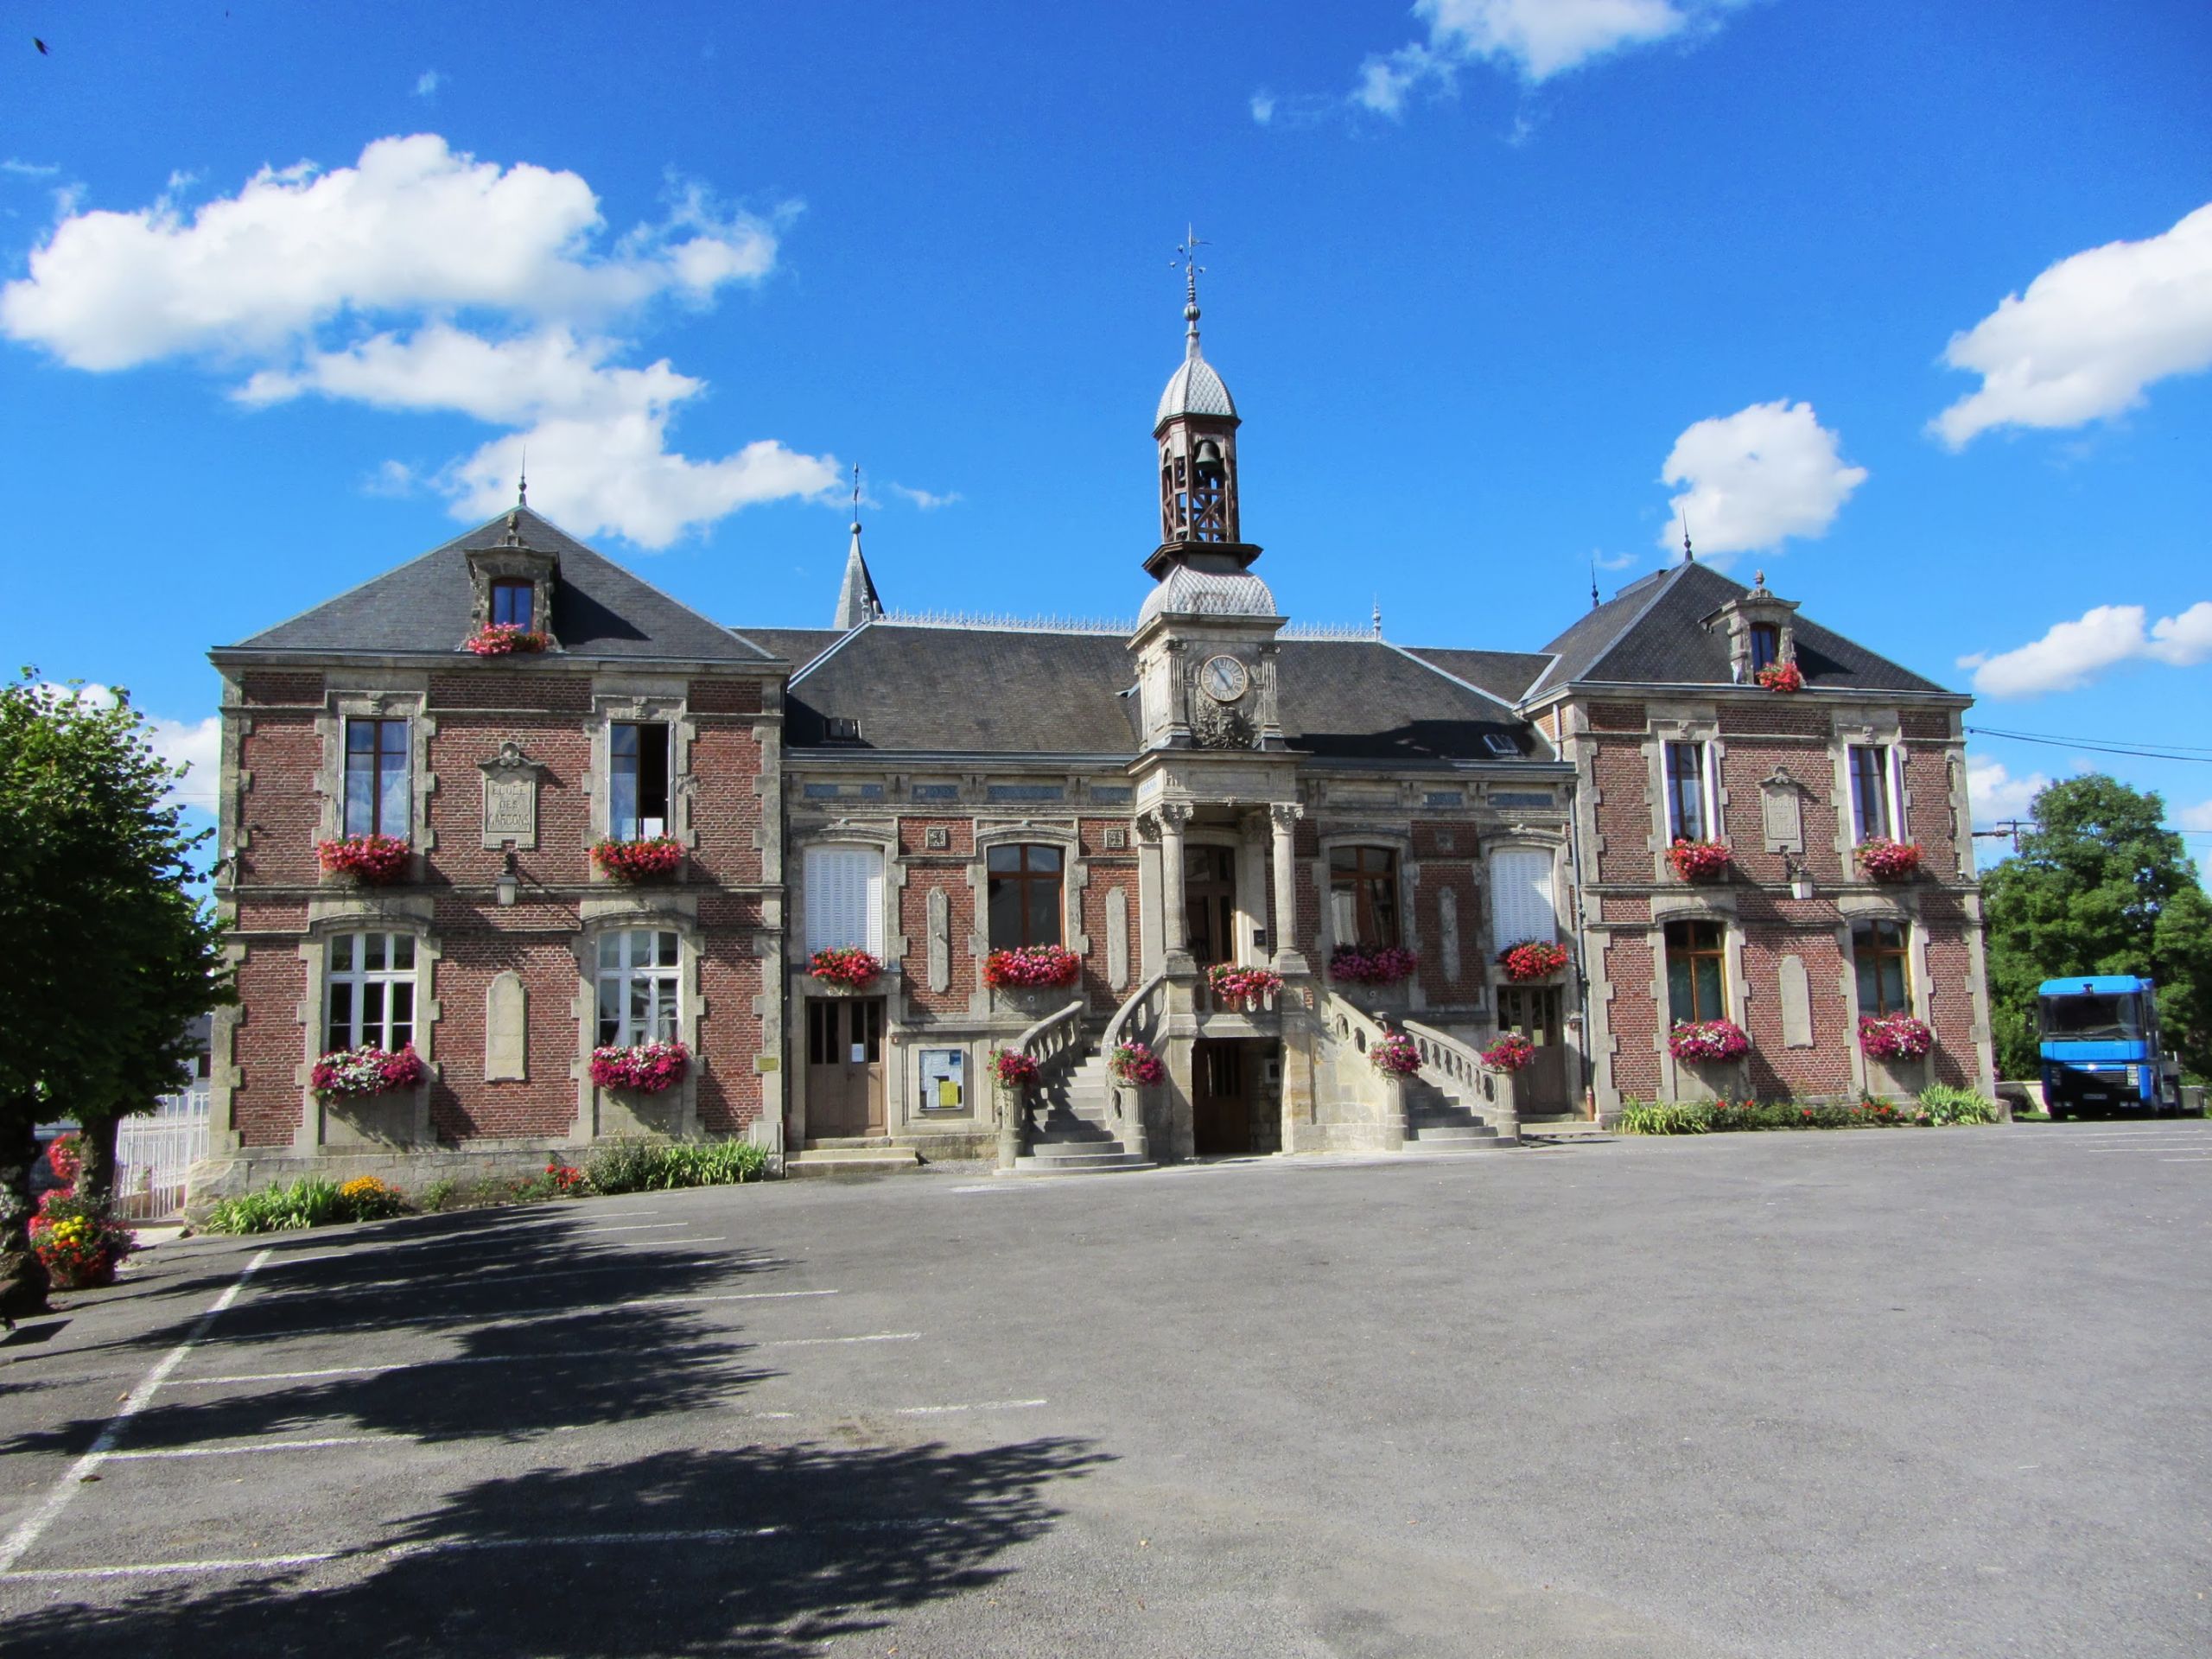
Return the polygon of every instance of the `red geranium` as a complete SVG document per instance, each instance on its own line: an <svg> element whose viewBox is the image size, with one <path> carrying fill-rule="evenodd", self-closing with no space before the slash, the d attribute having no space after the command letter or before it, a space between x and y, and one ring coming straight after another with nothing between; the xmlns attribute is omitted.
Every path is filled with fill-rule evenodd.
<svg viewBox="0 0 2212 1659"><path fill-rule="evenodd" d="M1788 693L1798 692L1804 689L1804 677L1796 663L1792 661L1771 663L1758 670L1755 677L1759 686L1770 690Z"/></svg>
<svg viewBox="0 0 2212 1659"><path fill-rule="evenodd" d="M1118 1046L1112 1051L1109 1062L1109 1073L1120 1082L1141 1087L1156 1085L1166 1081L1167 1073L1164 1062L1143 1042L1133 1042Z"/></svg>
<svg viewBox="0 0 2212 1659"><path fill-rule="evenodd" d="M1399 946L1370 948L1354 944L1342 944L1332 950L1328 967L1330 976L1341 982L1376 985L1393 985L1410 977L1419 966L1417 953Z"/></svg>
<svg viewBox="0 0 2212 1659"><path fill-rule="evenodd" d="M1563 944L1531 939L1518 942L1502 950L1498 958L1509 978L1517 982L1541 979L1565 969L1569 960L1569 952Z"/></svg>
<svg viewBox="0 0 2212 1659"><path fill-rule="evenodd" d="M1421 1069L1421 1062L1418 1048L1413 1039L1402 1032L1387 1032L1370 1050L1370 1059L1376 1068L1387 1075L1409 1077L1417 1074Z"/></svg>
<svg viewBox="0 0 2212 1659"><path fill-rule="evenodd" d="M1208 981L1216 997L1223 1002L1255 1011L1281 990L1282 977L1268 969L1217 963L1208 969Z"/></svg>
<svg viewBox="0 0 2212 1659"><path fill-rule="evenodd" d="M395 879L405 872L411 849L404 838L382 835L360 835L317 842L319 861L325 870L370 882L385 882Z"/></svg>
<svg viewBox="0 0 2212 1659"><path fill-rule="evenodd" d="M1004 1087L1017 1089L1036 1083L1041 1075L1039 1062L1031 1055L1018 1050L997 1050L993 1052L991 1062L994 1074L998 1084Z"/></svg>
<svg viewBox="0 0 2212 1659"><path fill-rule="evenodd" d="M588 1069L592 1081L599 1087L647 1093L663 1092L680 1083L689 1067L689 1051L682 1042L652 1042L631 1046L610 1046L594 1049Z"/></svg>
<svg viewBox="0 0 2212 1659"><path fill-rule="evenodd" d="M311 1087L318 1098L324 1100L367 1096L417 1086L426 1075L426 1067L410 1044L394 1052L371 1045L324 1054L315 1065L310 1074Z"/></svg>
<svg viewBox="0 0 2212 1659"><path fill-rule="evenodd" d="M526 630L515 624L493 623L481 627L464 642L466 649L476 655L484 656L541 652L548 647L549 640L543 633Z"/></svg>
<svg viewBox="0 0 2212 1659"><path fill-rule="evenodd" d="M1726 870L1730 859L1730 847L1723 841L1696 841L1677 837L1667 849L1668 861L1680 879L1689 883L1715 879Z"/></svg>
<svg viewBox="0 0 2212 1659"><path fill-rule="evenodd" d="M1697 1062L1721 1062L1735 1059L1748 1052L1751 1046L1748 1034L1734 1022L1724 1019L1698 1022L1678 1022L1672 1027L1668 1039L1669 1052L1678 1059Z"/></svg>
<svg viewBox="0 0 2212 1659"><path fill-rule="evenodd" d="M1532 1063L1536 1056L1535 1047L1529 1039L1517 1033L1506 1033L1480 1052L1484 1064L1496 1070L1509 1072L1516 1071Z"/></svg>
<svg viewBox="0 0 2212 1659"><path fill-rule="evenodd" d="M592 849L593 857L602 871L627 880L644 880L673 874L681 861L683 849L681 842L666 836L632 841L608 839L597 842Z"/></svg>
<svg viewBox="0 0 2212 1659"><path fill-rule="evenodd" d="M1029 988L1065 987L1074 984L1081 971L1081 959L1062 945L1050 944L994 950L987 956L982 970L985 984L995 988Z"/></svg>
<svg viewBox="0 0 2212 1659"><path fill-rule="evenodd" d="M1859 1038L1864 1052L1875 1058L1918 1058L1929 1053L1934 1046L1935 1037L1929 1025L1909 1014L1899 1013L1880 1017L1863 1016L1859 1023Z"/></svg>
<svg viewBox="0 0 2212 1659"><path fill-rule="evenodd" d="M811 977L830 983L841 984L855 990L863 989L883 971L883 964L878 957L857 946L818 950L811 958L809 971Z"/></svg>
<svg viewBox="0 0 2212 1659"><path fill-rule="evenodd" d="M1910 880L1919 870L1923 855L1917 842L1901 842L1884 836L1872 836L1859 844L1855 852L1860 866L1871 878L1878 881L1894 882Z"/></svg>

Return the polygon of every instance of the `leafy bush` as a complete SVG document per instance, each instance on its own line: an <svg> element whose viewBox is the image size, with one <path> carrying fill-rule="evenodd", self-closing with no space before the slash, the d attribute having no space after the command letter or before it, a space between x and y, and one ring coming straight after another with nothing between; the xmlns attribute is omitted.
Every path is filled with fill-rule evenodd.
<svg viewBox="0 0 2212 1659"><path fill-rule="evenodd" d="M355 1219L336 1182L317 1177L303 1177L293 1182L277 1184L218 1202L207 1221L207 1230L221 1233L250 1234L304 1229Z"/></svg>
<svg viewBox="0 0 2212 1659"><path fill-rule="evenodd" d="M766 1151L751 1141L734 1139L702 1142L677 1142L637 1140L616 1141L594 1151L585 1173L594 1191L607 1194L739 1183L760 1179L766 1172Z"/></svg>
<svg viewBox="0 0 2212 1659"><path fill-rule="evenodd" d="M1632 1099L1625 1103L1617 1126L1623 1133L1644 1135L1691 1135L1709 1133L1713 1126L1711 1108L1700 1103L1646 1103Z"/></svg>
<svg viewBox="0 0 2212 1659"><path fill-rule="evenodd" d="M1929 1122L1937 1126L1985 1124L1996 1122L1999 1114L1996 1103L1971 1090L1940 1084L1924 1089L1919 1098L1919 1105Z"/></svg>

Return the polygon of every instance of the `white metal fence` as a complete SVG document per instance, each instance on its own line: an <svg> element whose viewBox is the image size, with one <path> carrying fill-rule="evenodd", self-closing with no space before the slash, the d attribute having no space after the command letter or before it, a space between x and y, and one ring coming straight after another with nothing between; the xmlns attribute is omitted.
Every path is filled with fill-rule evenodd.
<svg viewBox="0 0 2212 1659"><path fill-rule="evenodd" d="M193 1162L206 1154L208 1141L210 1102L208 1084L200 1080L184 1091L161 1097L155 1114L124 1118L118 1126L116 1206L122 1217L137 1220L160 1220L176 1215L184 1207L186 1174Z"/></svg>

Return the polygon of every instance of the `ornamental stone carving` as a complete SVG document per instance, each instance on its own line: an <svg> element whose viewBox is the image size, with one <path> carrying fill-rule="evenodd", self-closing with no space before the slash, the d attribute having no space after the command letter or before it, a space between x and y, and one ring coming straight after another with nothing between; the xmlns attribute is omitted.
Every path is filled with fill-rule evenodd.
<svg viewBox="0 0 2212 1659"><path fill-rule="evenodd" d="M520 849L534 849L537 841L537 796L544 766L527 758L518 742L510 740L502 743L496 757L479 764L483 775L482 847L493 849L511 843Z"/></svg>

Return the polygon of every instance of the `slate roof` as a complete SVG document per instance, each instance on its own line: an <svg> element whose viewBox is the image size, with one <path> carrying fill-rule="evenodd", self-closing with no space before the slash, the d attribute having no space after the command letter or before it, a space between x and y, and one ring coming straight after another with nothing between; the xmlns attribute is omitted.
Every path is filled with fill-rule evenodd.
<svg viewBox="0 0 2212 1659"><path fill-rule="evenodd" d="M389 654L458 652L473 624L474 589L467 563L468 551L500 545L507 532L508 513L502 513L440 547L228 649L235 651ZM524 545L557 555L560 569L551 607L551 628L566 654L600 658L746 663L767 660L764 652L600 555L529 508L518 509L518 531Z"/></svg>
<svg viewBox="0 0 2212 1659"><path fill-rule="evenodd" d="M772 656L801 669L844 636L849 630L829 628L761 627L745 626L734 629L740 638L758 646Z"/></svg>
<svg viewBox="0 0 2212 1659"><path fill-rule="evenodd" d="M1570 683L1732 683L1725 631L1704 626L1707 617L1751 590L1708 566L1684 562L1633 582L1559 635L1546 649L1559 658L1529 695L1553 691ZM1948 690L1799 614L1793 623L1797 662L1809 686L1824 689L1942 693Z"/></svg>
<svg viewBox="0 0 2212 1659"><path fill-rule="evenodd" d="M1134 756L1139 740L1134 659L1119 635L930 626L876 621L861 630L793 683L787 708L788 740L798 747L1000 754L1066 753ZM1291 747L1332 759L1407 762L1506 760L1484 741L1492 734L1510 740L1520 757L1550 759L1528 727L1497 702L1379 641L1287 641L1281 645L1281 717ZM749 636L795 658L786 641L815 630L748 630ZM827 719L857 720L860 741L826 742Z"/></svg>
<svg viewBox="0 0 2212 1659"><path fill-rule="evenodd" d="M1424 647L1405 647L1411 654L1510 703L1516 703L1552 664L1553 658L1548 654Z"/></svg>

